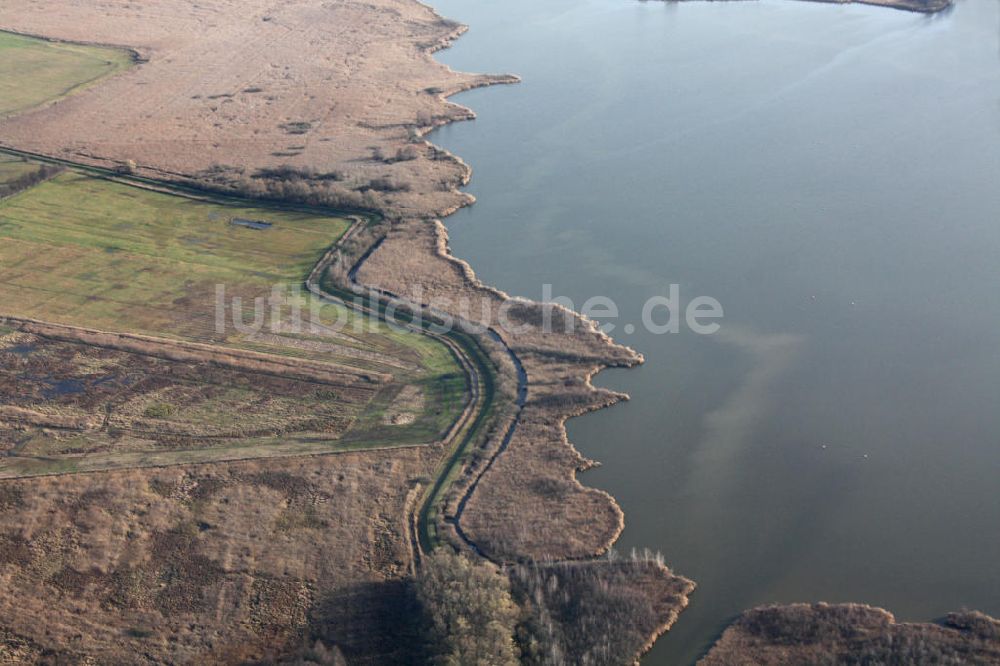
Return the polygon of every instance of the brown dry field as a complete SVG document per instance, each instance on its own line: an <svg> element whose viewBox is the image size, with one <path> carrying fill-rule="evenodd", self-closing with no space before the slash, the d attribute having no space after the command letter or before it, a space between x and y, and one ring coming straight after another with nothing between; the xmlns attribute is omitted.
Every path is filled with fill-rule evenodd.
<svg viewBox="0 0 1000 666"><path fill-rule="evenodd" d="M720 640L700 662L698 666L813 666L825 664L889 664L986 666L1000 664L1000 621L976 612L952 613L937 623L900 623L887 611L863 605L797 604L758 608L746 612L725 632Z"/></svg>
<svg viewBox="0 0 1000 666"><path fill-rule="evenodd" d="M43 658L64 663L242 663L286 653L318 638L339 648L352 663L393 663L400 660L398 634L402 621L403 582L411 559L403 512L413 480L431 472L441 452L432 447L393 452L347 453L329 456L123 471L8 481L0 486L0 663L36 663Z"/></svg>
<svg viewBox="0 0 1000 666"><path fill-rule="evenodd" d="M460 25L440 19L430 8L412 0L374 0L367 2L296 0L278 3L271 0L113 0L96 4L89 0L64 0L57 11L48 11L34 0L5 0L0 29L59 39L129 47L147 61L118 76L44 108L4 121L0 127L0 145L107 167L134 159L144 174L167 179L192 178L214 167L226 178L237 179L263 168L287 165L348 172L348 181L337 186L354 190L382 176L407 185L410 191L383 194L378 203L404 214L444 213L471 200L454 188L468 178L467 166L419 141L412 159L397 161L376 158L376 150L391 157L432 126L472 116L468 109L446 102L443 95L512 78L459 74L436 62L430 54L460 34Z"/></svg>

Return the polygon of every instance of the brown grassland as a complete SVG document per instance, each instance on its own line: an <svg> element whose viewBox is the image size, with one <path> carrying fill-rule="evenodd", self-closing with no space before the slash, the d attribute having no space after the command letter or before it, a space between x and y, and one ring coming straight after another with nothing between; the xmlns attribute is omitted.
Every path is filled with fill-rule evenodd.
<svg viewBox="0 0 1000 666"><path fill-rule="evenodd" d="M403 512L414 480L431 472L441 450L420 447L403 450L109 472L5 481L0 486L0 662L7 663L173 663L238 663L278 657L317 639L338 647L352 663L397 663L407 642L399 634L403 582L411 561Z"/></svg>
<svg viewBox="0 0 1000 666"><path fill-rule="evenodd" d="M798 604L758 608L746 612L731 626L698 666L820 666L842 664L910 664L917 665L960 664L979 665L1000 664L1000 621L976 612L954 612L936 623L901 623L885 610L855 604Z"/></svg>
<svg viewBox="0 0 1000 666"><path fill-rule="evenodd" d="M514 80L510 77L474 76L453 72L434 61L430 53L460 34L462 26L439 18L430 8L412 0L374 0L367 3L298 1L276 3L269 0L218 0L196 3L185 0L142 0L106 2L96 6L88 0L63 0L58 12L41 10L33 0L5 0L1 29L80 42L110 44L135 50L145 63L40 110L19 115L0 124L0 145L101 165L122 165L133 159L140 173L168 179L203 179L208 175L232 182L249 177L263 168L285 166L344 172L346 180L324 184L357 197L373 183L397 183L403 190L375 193L380 205L414 214L443 213L470 200L455 188L468 176L466 167L417 138L421 132L449 121L472 117L468 109L445 102L443 96L478 85Z"/></svg>

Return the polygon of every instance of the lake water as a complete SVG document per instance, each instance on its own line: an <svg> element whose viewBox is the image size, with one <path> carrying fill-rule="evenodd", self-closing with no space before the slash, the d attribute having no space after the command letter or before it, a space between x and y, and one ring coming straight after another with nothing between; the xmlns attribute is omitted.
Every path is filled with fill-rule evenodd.
<svg viewBox="0 0 1000 666"><path fill-rule="evenodd" d="M522 85L473 91L454 99L477 110L479 120L442 129L431 137L472 164L477 205L448 219L454 252L470 261L484 280L514 294L540 299L545 282L580 305L594 294L613 298L621 310L614 337L646 354L647 364L638 370L605 372L597 382L633 394L632 402L570 422L570 436L583 453L605 463L581 480L612 492L625 509L627 527L619 546L661 549L671 567L700 584L690 607L644 663L691 664L740 610L767 602L858 601L886 607L905 620L927 620L966 606L1000 615L1000 48L998 2L961 0L953 11L935 18L870 7L781 2L668 4L625 0L434 0L441 14L472 25L472 30L439 59L460 70L520 73ZM721 331L715 335L624 333L625 324L639 325L643 302L668 290L679 284L682 301L711 295L726 309Z"/></svg>

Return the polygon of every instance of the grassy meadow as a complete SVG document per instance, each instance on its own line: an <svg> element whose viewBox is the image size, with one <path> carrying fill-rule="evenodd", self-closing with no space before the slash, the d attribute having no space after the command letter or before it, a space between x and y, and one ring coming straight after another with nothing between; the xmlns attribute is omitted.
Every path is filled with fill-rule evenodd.
<svg viewBox="0 0 1000 666"><path fill-rule="evenodd" d="M67 172L51 180L0 202L0 311L63 324L206 340L215 336L215 285L225 285L229 296L243 296L246 303L269 294L273 284L299 284L322 254L348 228L347 220L313 216L300 213L217 205ZM265 219L275 226L264 231L231 225L234 218Z"/></svg>
<svg viewBox="0 0 1000 666"><path fill-rule="evenodd" d="M348 400L336 413L348 421L328 436L296 434L218 438L219 419L236 415L190 413L188 438L216 437L216 441L176 450L146 451L141 442L120 449L102 433L90 447L66 438L60 444L35 438L23 453L38 452L43 458L4 464L27 474L188 461L256 457L435 442L462 410L465 393L464 377L447 348L428 337L396 329L337 304L325 303L318 310L320 322L340 322L332 334L293 329L289 317L293 304L310 313L305 295L292 295L281 308L276 327L267 308L262 331L236 329L232 319L253 323L255 300L269 298L274 285L297 286L350 224L346 219L275 208L243 206L184 197L93 177L71 170L0 201L0 314L66 325L192 341L333 364L355 374L375 373L392 381L362 401ZM278 399L242 405L244 409L273 408L281 401L281 412L291 419L296 409L321 414L310 400ZM225 331L216 329L216 285L226 286ZM232 224L234 220L263 221L272 226L260 230ZM209 402L246 401L243 396L228 398L223 392ZM70 457L49 458L57 450L74 452ZM233 297L242 298L242 309L234 306ZM19 474L12 468L0 475Z"/></svg>
<svg viewBox="0 0 1000 666"><path fill-rule="evenodd" d="M30 108L65 96L99 79L129 67L133 61L131 55L123 50L50 41L0 31L0 116L21 112Z"/></svg>

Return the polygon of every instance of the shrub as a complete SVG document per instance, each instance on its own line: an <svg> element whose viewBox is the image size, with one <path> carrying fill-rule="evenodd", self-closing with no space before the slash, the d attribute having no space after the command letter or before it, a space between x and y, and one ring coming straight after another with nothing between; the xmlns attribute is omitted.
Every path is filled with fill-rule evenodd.
<svg viewBox="0 0 1000 666"><path fill-rule="evenodd" d="M156 403L147 407L144 412L145 417L153 419L166 419L173 415L175 410L172 405L165 403Z"/></svg>
<svg viewBox="0 0 1000 666"><path fill-rule="evenodd" d="M279 125L280 128L290 135L302 135L307 133L312 128L312 124L309 122L300 121L298 122L290 122Z"/></svg>
<svg viewBox="0 0 1000 666"><path fill-rule="evenodd" d="M119 165L115 168L115 172L121 175L132 175L136 173L137 169L137 164L134 160L128 159L123 163Z"/></svg>
<svg viewBox="0 0 1000 666"><path fill-rule="evenodd" d="M46 165L42 165L37 171L31 172L23 175L11 181L4 183L0 183L0 198L10 196L26 190L59 174L64 170L62 167Z"/></svg>
<svg viewBox="0 0 1000 666"><path fill-rule="evenodd" d="M343 179L343 174L338 171L320 172L308 167L304 168L299 168L288 165L282 165L277 167L258 169L253 175L253 179L262 179L286 181L307 180L314 181L339 181Z"/></svg>
<svg viewBox="0 0 1000 666"><path fill-rule="evenodd" d="M381 192L407 192L412 189L409 183L400 182L388 176L381 176L371 180L368 184L359 188L360 192L370 191Z"/></svg>

